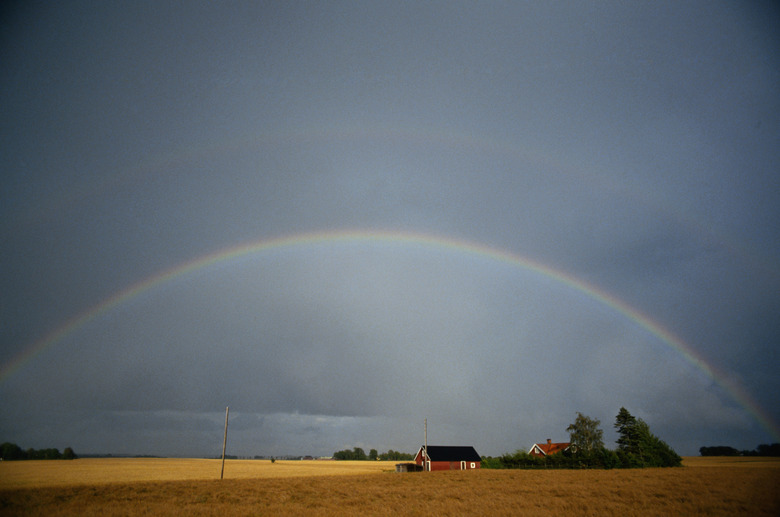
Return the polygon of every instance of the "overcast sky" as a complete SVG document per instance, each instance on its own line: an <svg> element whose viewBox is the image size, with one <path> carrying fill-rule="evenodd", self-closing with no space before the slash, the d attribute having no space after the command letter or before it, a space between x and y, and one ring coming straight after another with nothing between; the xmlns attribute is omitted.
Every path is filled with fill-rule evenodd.
<svg viewBox="0 0 780 517"><path fill-rule="evenodd" d="M426 417L430 444L472 445L483 455L501 455L546 439L565 441L578 411L601 420L608 447L615 447L614 418L621 406L647 421L652 431L682 454L697 454L700 446L729 445L743 450L779 440L780 402L780 16L774 3L705 1L677 2L16 2L0 11L0 401L0 439L28 448L73 447L76 452L216 456L221 452L225 406L231 406L229 455L329 454L344 448L417 451ZM289 236L298 244L259 248L156 281L150 280L206 256ZM295 240L295 235L349 231L365 238ZM515 262L475 250L489 248L516 257Z"/></svg>

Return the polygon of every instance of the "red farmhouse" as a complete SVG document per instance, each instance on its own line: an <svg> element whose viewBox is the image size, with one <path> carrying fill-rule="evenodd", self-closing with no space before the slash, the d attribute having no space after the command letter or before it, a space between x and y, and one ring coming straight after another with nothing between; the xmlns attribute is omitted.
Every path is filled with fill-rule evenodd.
<svg viewBox="0 0 780 517"><path fill-rule="evenodd" d="M439 446L429 445L427 448L428 461L426 470L438 471L441 470L464 470L479 469L481 462L480 456L472 446ZM423 466L423 446L418 451L415 457L415 464Z"/></svg>
<svg viewBox="0 0 780 517"><path fill-rule="evenodd" d="M529 450L529 454L534 456L542 457L555 454L566 450L570 448L571 443L552 443L551 439L547 439L547 444L533 444L532 448Z"/></svg>

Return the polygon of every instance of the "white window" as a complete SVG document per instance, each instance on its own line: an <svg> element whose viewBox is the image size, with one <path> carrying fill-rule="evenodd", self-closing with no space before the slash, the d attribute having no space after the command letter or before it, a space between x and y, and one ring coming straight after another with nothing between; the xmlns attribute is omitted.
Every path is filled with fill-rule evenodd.
<svg viewBox="0 0 780 517"><path fill-rule="evenodd" d="M471 469L475 469L476 467L476 466L475 462L471 462L471 466L470 467Z"/></svg>

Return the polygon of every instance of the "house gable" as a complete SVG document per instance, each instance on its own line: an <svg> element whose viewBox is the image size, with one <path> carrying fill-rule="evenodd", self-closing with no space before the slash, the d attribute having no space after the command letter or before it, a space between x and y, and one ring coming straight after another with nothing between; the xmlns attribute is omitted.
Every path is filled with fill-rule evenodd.
<svg viewBox="0 0 780 517"><path fill-rule="evenodd" d="M567 442L552 443L549 438L546 443L534 443L528 453L529 455L545 457L546 456L559 453L568 450L571 444Z"/></svg>

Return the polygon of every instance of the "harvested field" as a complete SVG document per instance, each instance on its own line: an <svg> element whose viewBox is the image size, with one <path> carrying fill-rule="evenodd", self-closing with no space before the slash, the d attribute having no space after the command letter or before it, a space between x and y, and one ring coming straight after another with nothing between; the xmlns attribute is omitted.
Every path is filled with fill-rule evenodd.
<svg viewBox="0 0 780 517"><path fill-rule="evenodd" d="M780 458L768 457L746 457L736 456L734 457L685 457L683 461L683 466L698 467L749 467L776 468L780 469Z"/></svg>
<svg viewBox="0 0 780 517"><path fill-rule="evenodd" d="M118 482L153 481L219 480L222 460L208 459L133 458L107 458L93 459L89 458L72 461L24 461L0 462L0 489L10 488L45 487L64 485L88 485ZM395 470L395 462L345 461L277 461L273 463L268 460L225 460L224 479L275 478L332 475L367 474Z"/></svg>
<svg viewBox="0 0 780 517"><path fill-rule="evenodd" d="M116 481L117 460L88 460L96 466L105 461L106 481L42 483L35 488L3 488L0 492L0 514L9 515L248 515L288 513L314 515L368 514L389 515L404 513L415 515L441 514L554 515L780 515L780 461L744 462L738 466L708 466L721 458L696 459L697 466L670 469L566 471L562 470L512 471L488 470L398 474L390 471L392 462L296 462L258 463L255 473L247 464L246 476L228 477L230 465L237 474L239 462L227 462L225 480L186 478L180 481L162 480L162 464L169 462L169 472L195 472L192 462L202 462L219 475L219 462L212 460L134 460L157 464L158 469L145 469L159 476L145 481ZM286 466L277 477L265 474L281 463L300 464L300 475L290 475L293 465ZM0 464L1 486L7 486L8 465L22 465L22 462ZM345 469L337 476L316 463ZM41 472L49 471L45 462L36 462ZM357 463L373 468L373 472L365 473ZM72 462L51 462L47 464L71 463L75 468L83 459Z"/></svg>

